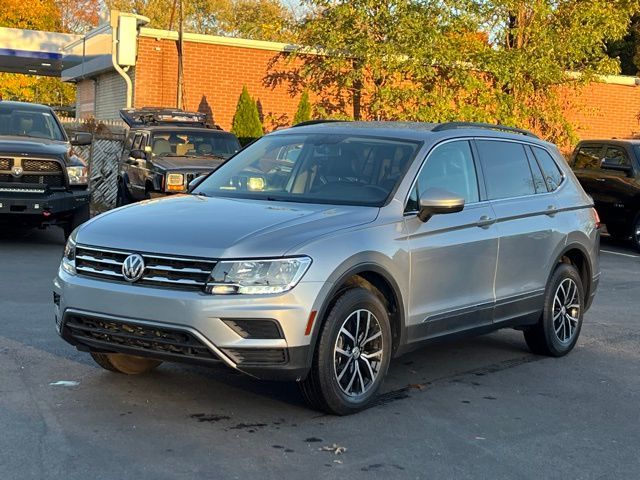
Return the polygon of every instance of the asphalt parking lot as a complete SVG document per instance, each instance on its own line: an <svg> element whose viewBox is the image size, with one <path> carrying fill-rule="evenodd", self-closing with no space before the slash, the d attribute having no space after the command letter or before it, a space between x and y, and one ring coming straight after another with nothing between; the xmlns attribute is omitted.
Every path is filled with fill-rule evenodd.
<svg viewBox="0 0 640 480"><path fill-rule="evenodd" d="M130 377L107 373L56 336L51 309L51 281L64 247L60 230L0 232L0 479L70 479L282 478L405 478L640 479L640 375L640 257L624 245L603 240L601 285L593 307L586 316L579 344L569 356L556 360L529 354L519 331L506 331L420 350L395 361L377 407L347 418L330 417L306 408L295 385L257 382L221 367L215 369L165 364L148 376Z"/></svg>

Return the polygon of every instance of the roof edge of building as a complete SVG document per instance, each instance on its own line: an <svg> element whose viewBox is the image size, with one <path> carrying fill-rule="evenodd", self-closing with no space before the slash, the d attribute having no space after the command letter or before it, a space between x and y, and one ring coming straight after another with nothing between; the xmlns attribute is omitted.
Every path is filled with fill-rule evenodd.
<svg viewBox="0 0 640 480"><path fill-rule="evenodd" d="M278 42L263 41L213 35L190 33L184 33L184 41L198 43L228 46L280 52L289 52L294 51L297 47L297 45ZM160 40L163 39L178 41L178 32L144 27L140 31L139 36L153 38Z"/></svg>

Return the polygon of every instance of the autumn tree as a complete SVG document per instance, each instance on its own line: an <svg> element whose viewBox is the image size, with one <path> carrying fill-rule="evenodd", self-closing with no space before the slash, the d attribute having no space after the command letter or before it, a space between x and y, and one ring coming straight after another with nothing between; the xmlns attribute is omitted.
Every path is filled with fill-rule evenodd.
<svg viewBox="0 0 640 480"><path fill-rule="evenodd" d="M55 0L60 16L60 20L62 31L72 33L81 34L98 25L101 6L100 0Z"/></svg>
<svg viewBox="0 0 640 480"><path fill-rule="evenodd" d="M619 62L607 55L606 42L619 40L625 35L632 15L640 5L636 0L594 0L587 2L579 0L535 0L531 1L513 0L475 0L476 11L489 41L484 51L473 59L474 65L485 73L494 99L496 121L532 129L550 139L562 143L573 139L572 127L564 115L565 106L562 92L595 79L598 74L619 74Z"/></svg>
<svg viewBox="0 0 640 480"><path fill-rule="evenodd" d="M302 47L295 52L287 74L280 65L271 72L272 85L279 81L292 83L294 89L310 88L318 99L316 110L326 116L380 119L435 121L462 120L497 122L533 129L552 140L564 141L572 136L571 127L564 117L562 90L590 81L597 75L619 72L618 62L606 55L605 42L624 37L632 12L639 10L637 0L466 0L308 0L305 4L312 13L301 25L299 34Z"/></svg>
<svg viewBox="0 0 640 480"><path fill-rule="evenodd" d="M277 0L183 0L184 29L188 32L222 35L261 40L282 41L292 41L290 25L292 18L291 12ZM139 14L149 17L151 21L150 27L164 29L177 29L178 16L177 11L180 0L105 0L108 8Z"/></svg>
<svg viewBox="0 0 640 480"><path fill-rule="evenodd" d="M35 102L53 105L68 105L73 103L75 96L75 89L73 85L62 82L57 78L7 73L0 73L0 96L6 100L13 100ZM0 9L0 27L19 28L24 29L58 31L62 30L62 20L57 3L53 0L3 0L3 5Z"/></svg>

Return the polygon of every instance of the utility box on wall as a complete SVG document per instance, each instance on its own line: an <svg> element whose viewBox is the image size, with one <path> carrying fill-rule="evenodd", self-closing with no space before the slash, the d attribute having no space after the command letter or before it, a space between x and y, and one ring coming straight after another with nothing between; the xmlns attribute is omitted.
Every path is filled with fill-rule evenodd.
<svg viewBox="0 0 640 480"><path fill-rule="evenodd" d="M132 16L120 15L118 26L117 61L120 66L135 66L137 53L137 19Z"/></svg>

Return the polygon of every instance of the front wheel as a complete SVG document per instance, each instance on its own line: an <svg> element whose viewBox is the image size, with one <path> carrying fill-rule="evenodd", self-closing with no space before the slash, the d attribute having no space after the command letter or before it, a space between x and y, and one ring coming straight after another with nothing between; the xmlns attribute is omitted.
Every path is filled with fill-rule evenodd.
<svg viewBox="0 0 640 480"><path fill-rule="evenodd" d="M300 383L302 394L312 407L332 414L345 415L357 412L370 406L385 377L391 357L391 336L389 319L387 311L380 299L372 292L363 288L353 288L340 295L335 302L322 326L311 370L307 378Z"/></svg>
<svg viewBox="0 0 640 480"><path fill-rule="evenodd" d="M86 204L76 210L66 222L62 226L64 232L65 240L68 239L72 232L79 226L90 219L90 208L89 204Z"/></svg>
<svg viewBox="0 0 640 480"><path fill-rule="evenodd" d="M90 354L96 363L103 368L110 371L130 375L135 375L148 372L158 367L163 361L142 357L117 353L103 353L91 352Z"/></svg>
<svg viewBox="0 0 640 480"><path fill-rule="evenodd" d="M563 263L558 265L551 277L546 288L544 310L540 320L537 324L524 331L525 340L531 351L537 354L558 357L565 355L573 349L580 334L584 311L584 291L580 275L573 265Z"/></svg>

